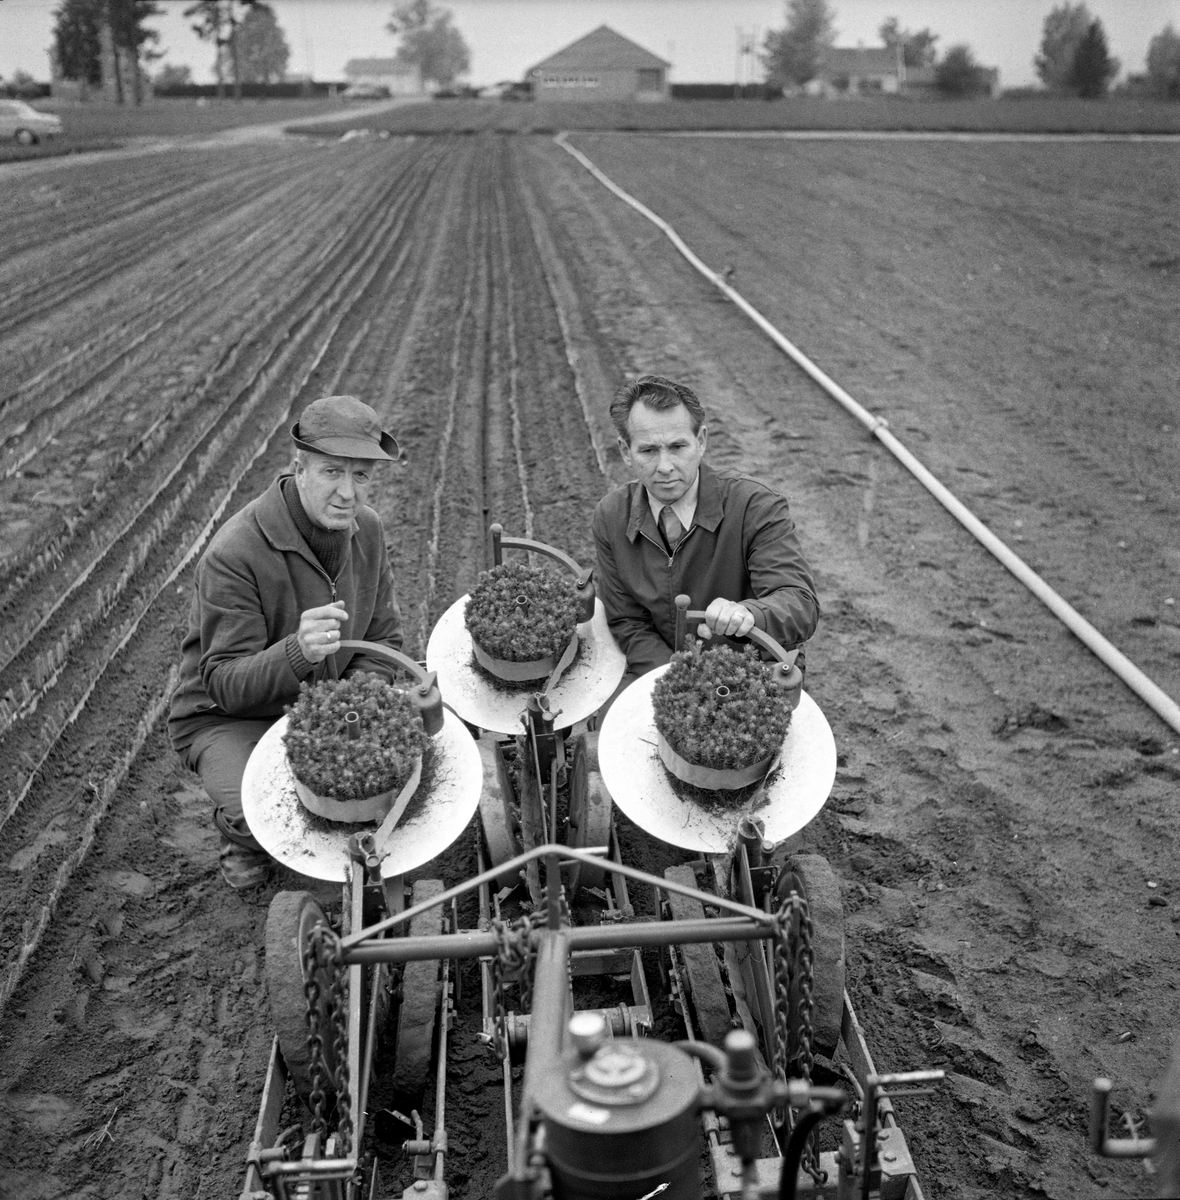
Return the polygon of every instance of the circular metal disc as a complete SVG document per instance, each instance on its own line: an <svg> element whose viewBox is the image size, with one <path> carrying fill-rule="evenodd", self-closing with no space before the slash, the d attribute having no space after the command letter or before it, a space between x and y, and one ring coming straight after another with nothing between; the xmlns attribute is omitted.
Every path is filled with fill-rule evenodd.
<svg viewBox="0 0 1180 1200"><path fill-rule="evenodd" d="M474 666L472 642L463 619L468 596L464 595L445 611L430 634L426 655L427 669L437 672L442 699L464 720L484 730L508 735L520 733L527 692L499 691ZM613 694L625 671L625 658L608 629L602 601L596 600L594 618L577 626L581 641L578 657L549 694L551 709L558 713L554 728L562 730L591 715ZM545 680L538 680L538 690Z"/></svg>
<svg viewBox="0 0 1180 1200"><path fill-rule="evenodd" d="M298 799L282 741L289 719L284 716L264 734L249 758L242 780L243 811L252 834L272 857L305 876L326 881L345 881L350 873L347 843L352 833L376 831L377 824L333 824L310 814ZM404 874L434 859L462 833L477 807L482 785L482 767L477 745L456 715L444 711L444 727L434 740L439 755L429 793L421 804L417 796L409 802L413 815L403 818L393 831L390 849L382 864L383 878Z"/></svg>
<svg viewBox="0 0 1180 1200"><path fill-rule="evenodd" d="M666 665L639 677L615 700L602 723L598 749L601 774L616 804L631 820L652 835L675 846L708 853L722 853L733 843L738 819L747 810L743 807L717 812L681 798L674 792L658 753L651 696L655 681L667 670ZM765 838L776 842L803 828L823 807L835 779L836 753L833 735L823 713L804 691L783 743L781 763L767 792L768 802L752 814L765 820Z"/></svg>

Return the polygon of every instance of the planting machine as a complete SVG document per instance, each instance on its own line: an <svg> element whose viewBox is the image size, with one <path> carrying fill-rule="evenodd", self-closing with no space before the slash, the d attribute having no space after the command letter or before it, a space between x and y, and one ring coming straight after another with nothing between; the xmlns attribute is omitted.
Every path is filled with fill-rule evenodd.
<svg viewBox="0 0 1180 1200"><path fill-rule="evenodd" d="M624 659L611 637L589 573L552 546L503 536L493 525L494 559L509 549L547 556L575 573L580 603L579 649L534 690L506 690L475 667L460 600L436 624L427 649L428 674L408 663L436 745L429 788L392 834L324 833L300 812L275 730L260 742L243 784L250 826L273 855L308 876L344 883L342 918L334 928L308 893L280 893L272 903L267 932L267 976L276 1035L241 1197L446 1200L448 1055L461 961L478 960L482 994L482 1042L501 1065L507 1170L488 1192L507 1200L623 1200L826 1196L844 1200L922 1200L891 1098L925 1089L942 1073L877 1074L844 987L842 910L836 877L820 856L784 853L784 843L821 809L835 777L835 747L825 718L799 685L791 654L757 634L776 659L785 702L797 704L781 754L743 808L721 814L678 794L655 758L649 675L620 693L597 731L587 727L623 679ZM374 1113L381 1146L400 1128L404 1190L382 1188L382 1169L365 1144L375 1054L383 1032L394 1039L391 1088L399 1108ZM408 895L402 878L443 852L479 810L479 873L455 887L419 878ZM613 804L644 832L690 853L659 878L623 861ZM312 1114L282 1129L295 1095ZM458 927L461 902L479 917L475 928ZM826 1116L837 1133L822 1150L818 1127ZM695 619L683 603L677 639Z"/></svg>

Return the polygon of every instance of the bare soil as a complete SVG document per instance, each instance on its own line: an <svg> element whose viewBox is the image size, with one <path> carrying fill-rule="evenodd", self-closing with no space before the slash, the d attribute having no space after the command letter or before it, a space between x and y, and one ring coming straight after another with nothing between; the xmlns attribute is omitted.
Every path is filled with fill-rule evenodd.
<svg viewBox="0 0 1180 1200"><path fill-rule="evenodd" d="M409 454L377 487L413 652L486 561L489 519L589 557L588 515L607 484L623 478L604 415L607 396L625 375L656 370L692 383L710 408L710 456L784 488L819 578L824 617L809 656L808 688L832 722L841 758L834 796L801 840L829 857L843 880L853 996L880 1068L946 1067L948 1084L900 1113L930 1197L1144 1195L1142 1166L1093 1160L1084 1144L1086 1092L1094 1074L1113 1076L1117 1106L1142 1115L1172 1046L1180 888L1169 839L1180 757L1178 739L946 515L909 475L679 258L657 230L607 192L549 139L491 137L258 145L20 174L0 222L0 289L0 735L5 766L0 887L0 1195L19 1198L236 1195L271 1039L263 975L265 906L289 872L258 893L234 894L220 882L205 797L169 751L160 720L187 608L192 561L215 523L265 486L290 458L285 426L315 395L351 390L376 406ZM1149 144L806 144L584 134L575 140L601 167L675 225L692 246L893 431L1041 573L1172 695L1180 694L1178 508L1177 169L1170 149ZM478 988L466 986L448 1090L453 1195L484 1197L501 1169L499 1072L475 1039ZM624 855L651 870L681 858L621 821ZM474 868L471 830L429 871L453 883ZM398 1195L408 1173L392 1161L381 1184Z"/></svg>

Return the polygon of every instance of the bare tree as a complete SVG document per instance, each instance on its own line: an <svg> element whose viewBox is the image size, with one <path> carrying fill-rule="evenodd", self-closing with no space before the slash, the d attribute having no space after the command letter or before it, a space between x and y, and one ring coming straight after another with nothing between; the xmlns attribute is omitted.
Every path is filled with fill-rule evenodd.
<svg viewBox="0 0 1180 1200"><path fill-rule="evenodd" d="M200 38L213 42L215 49L215 70L218 98L224 97L225 72L227 57L234 86L234 98L240 101L242 79L238 31L241 23L237 6L248 9L258 0L198 0L183 11L185 16L197 18L192 27Z"/></svg>

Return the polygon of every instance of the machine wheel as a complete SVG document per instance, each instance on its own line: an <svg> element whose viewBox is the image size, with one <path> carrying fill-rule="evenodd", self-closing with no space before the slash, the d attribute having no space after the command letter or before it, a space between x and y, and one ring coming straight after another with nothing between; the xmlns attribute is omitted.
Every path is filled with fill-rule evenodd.
<svg viewBox="0 0 1180 1200"><path fill-rule="evenodd" d="M318 924L329 925L328 919L315 899L306 891L276 893L269 907L266 926L266 952L265 969L270 1009L277 1036L297 1094L307 1104L312 1093L311 1058L306 1017L307 1005L304 990L305 977L302 958L302 949L311 930ZM330 1046L326 1046L328 1073L327 1093L334 1092L331 1083L337 1065ZM321 1022L326 1017L326 1004L321 1000Z"/></svg>
<svg viewBox="0 0 1180 1200"><path fill-rule="evenodd" d="M402 1000L398 1017L396 1049L392 1084L397 1094L398 1106L404 1113L419 1106L429 1080L434 1030L439 1000L439 960L406 962L402 978ZM441 934L445 927L445 909L440 907L418 915L410 920L409 937ZM417 905L439 895L444 890L442 881L429 879L414 882L411 905Z"/></svg>
<svg viewBox="0 0 1180 1200"><path fill-rule="evenodd" d="M569 796L569 845L576 848L609 845L613 804L598 769L597 743L598 733L594 731L570 739ZM599 889L604 886L607 870L605 866L576 864L570 868L569 891L572 898L580 886Z"/></svg>
<svg viewBox="0 0 1180 1200"><path fill-rule="evenodd" d="M835 1052L840 1036L844 1000L845 966L843 911L839 882L827 860L822 855L803 854L790 857L780 875L776 890L780 900L794 890L807 901L813 928L812 1048L829 1057ZM792 989L791 1007L789 1060L793 1059L798 1035L794 1015L797 997Z"/></svg>
<svg viewBox="0 0 1180 1200"><path fill-rule="evenodd" d="M733 1025L718 960L711 943L681 945L679 951L684 961L692 1005L696 1015L697 1036L718 1048ZM705 915L702 903L695 898L669 892L668 896L673 918L677 920L703 920ZM696 877L691 866L687 864L665 868L664 877L672 882L698 888Z"/></svg>
<svg viewBox="0 0 1180 1200"><path fill-rule="evenodd" d="M518 824L512 812L513 789L501 748L491 737L483 737L477 742L483 767L483 785L479 802L480 820L491 868L498 867L520 853ZM521 881L517 872L506 872L495 879L499 887L513 887Z"/></svg>
<svg viewBox="0 0 1180 1200"><path fill-rule="evenodd" d="M23 146L30 146L36 144L38 139L35 133L28 129L21 128L16 130L14 136L17 143Z"/></svg>

